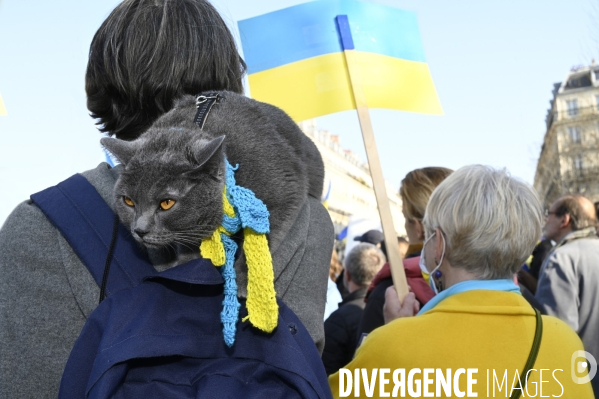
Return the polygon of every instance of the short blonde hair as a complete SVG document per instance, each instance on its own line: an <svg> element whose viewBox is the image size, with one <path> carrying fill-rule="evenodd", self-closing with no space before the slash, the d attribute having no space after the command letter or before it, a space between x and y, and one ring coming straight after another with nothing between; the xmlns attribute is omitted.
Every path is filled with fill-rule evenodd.
<svg viewBox="0 0 599 399"><path fill-rule="evenodd" d="M531 253L541 236L543 215L541 202L536 192L530 185L510 176L506 170L497 170L487 166L474 165L460 168L439 185L431 195L423 222L427 235L431 235L436 228L440 228L445 236L447 248L447 258L452 266L463 268L475 274L481 279L491 279L512 278Z"/></svg>
<svg viewBox="0 0 599 399"><path fill-rule="evenodd" d="M430 196L436 187L448 176L452 173L451 169L440 167L424 167L426 168L416 169L409 172L401 182L399 194L402 200L402 204L404 212L411 221L416 220L422 221L426 207Z"/></svg>

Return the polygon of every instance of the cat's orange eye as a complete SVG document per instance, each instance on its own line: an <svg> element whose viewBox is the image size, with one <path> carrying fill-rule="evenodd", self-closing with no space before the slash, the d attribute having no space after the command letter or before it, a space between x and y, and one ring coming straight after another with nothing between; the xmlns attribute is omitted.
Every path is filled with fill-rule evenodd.
<svg viewBox="0 0 599 399"><path fill-rule="evenodd" d="M134 207L135 205L134 203L129 197L125 196L124 195L123 200L127 206Z"/></svg>
<svg viewBox="0 0 599 399"><path fill-rule="evenodd" d="M167 200L163 200L160 204L160 208L163 210L167 210L171 209L174 205L176 201L171 199L165 199Z"/></svg>

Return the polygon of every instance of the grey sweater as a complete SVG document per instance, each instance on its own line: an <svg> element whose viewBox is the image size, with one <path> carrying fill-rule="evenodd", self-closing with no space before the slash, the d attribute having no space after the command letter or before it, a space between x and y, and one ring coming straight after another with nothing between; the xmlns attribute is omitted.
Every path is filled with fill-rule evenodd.
<svg viewBox="0 0 599 399"><path fill-rule="evenodd" d="M25 201L14 210L0 230L0 341L0 398L56 398L62 373L72 347L87 318L96 307L99 296L99 288L89 272L62 236L31 201ZM323 315L326 299L328 271L334 236L333 227L327 212L317 199L310 198L300 210L288 237L273 255L275 274L275 287L277 294L301 319L321 351L324 345ZM98 167L83 174L114 211L112 190L120 171L119 167L112 169L102 162ZM238 270L239 287L246 287L247 275L245 270ZM240 295L244 296L246 290L240 290Z"/></svg>

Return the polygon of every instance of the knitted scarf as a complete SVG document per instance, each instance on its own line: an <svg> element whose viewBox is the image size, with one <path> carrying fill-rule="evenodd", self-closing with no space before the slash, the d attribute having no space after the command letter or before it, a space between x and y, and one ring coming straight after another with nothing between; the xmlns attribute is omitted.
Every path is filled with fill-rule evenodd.
<svg viewBox="0 0 599 399"><path fill-rule="evenodd" d="M201 257L211 260L214 265L220 267L224 282L224 298L221 319L225 343L230 347L234 344L240 305L237 296L237 286L234 265L237 244L229 237L243 228L244 239L243 246L248 268L247 306L248 314L242 321L248 321L255 327L266 332L272 332L277 325L278 317L278 307L274 285L274 272L266 235L269 231L269 213L264 203L249 189L236 185L234 172L239 166L233 167L226 160L226 181L223 193L223 202L224 206L222 222L210 238L203 240L200 246Z"/></svg>

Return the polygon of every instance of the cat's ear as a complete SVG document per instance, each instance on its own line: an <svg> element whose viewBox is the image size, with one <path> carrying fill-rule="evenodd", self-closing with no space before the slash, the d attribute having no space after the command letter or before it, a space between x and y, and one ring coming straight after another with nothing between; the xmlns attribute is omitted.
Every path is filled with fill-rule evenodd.
<svg viewBox="0 0 599 399"><path fill-rule="evenodd" d="M197 141L191 149L191 155L193 159L193 169L185 174L192 179L207 175L213 177L216 181L221 181L223 173L221 169L222 163L221 162L223 153L222 148L225 137L224 134L206 143L205 141Z"/></svg>
<svg viewBox="0 0 599 399"><path fill-rule="evenodd" d="M139 146L138 140L131 142L118 139L110 138L105 137L100 140L101 144L112 154L118 159L121 164L126 165L131 159L135 154Z"/></svg>
<svg viewBox="0 0 599 399"><path fill-rule="evenodd" d="M192 152L194 160L194 165L198 167L202 166L217 154L221 148L225 138L225 136L223 135L213 139L207 143L198 141L194 144L192 148Z"/></svg>

